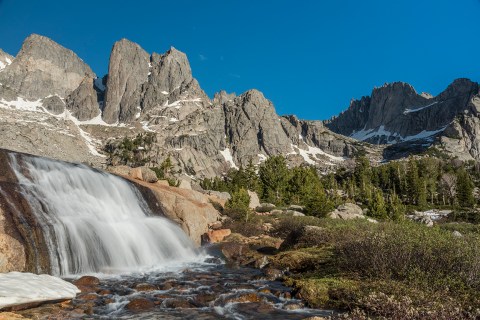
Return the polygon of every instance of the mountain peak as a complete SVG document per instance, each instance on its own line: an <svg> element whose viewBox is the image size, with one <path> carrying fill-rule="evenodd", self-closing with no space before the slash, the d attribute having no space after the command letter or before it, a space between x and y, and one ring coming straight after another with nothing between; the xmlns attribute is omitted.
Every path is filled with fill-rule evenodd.
<svg viewBox="0 0 480 320"><path fill-rule="evenodd" d="M0 82L5 83L9 83L10 88L14 90L18 95L31 99L41 99L49 95L56 94L65 97L71 92L77 88L85 76L96 77L90 67L72 51L64 47L47 37L36 34L32 34L24 40L22 47L17 56L11 63L11 65L0 73Z"/></svg>

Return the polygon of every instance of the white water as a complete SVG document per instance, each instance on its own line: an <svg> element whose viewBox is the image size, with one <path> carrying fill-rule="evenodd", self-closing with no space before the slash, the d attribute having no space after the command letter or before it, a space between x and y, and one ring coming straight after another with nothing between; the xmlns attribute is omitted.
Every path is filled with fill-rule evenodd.
<svg viewBox="0 0 480 320"><path fill-rule="evenodd" d="M23 188L23 193L27 198L43 229L50 254L51 270L53 275L66 275L92 273L122 273L162 267L173 264L198 260L198 255L191 241L179 227L165 218L151 215L145 203L137 191L121 178L98 171L82 165L76 165L38 158L22 156L22 160L29 173L24 174L16 158L12 154L11 159L12 166Z"/></svg>

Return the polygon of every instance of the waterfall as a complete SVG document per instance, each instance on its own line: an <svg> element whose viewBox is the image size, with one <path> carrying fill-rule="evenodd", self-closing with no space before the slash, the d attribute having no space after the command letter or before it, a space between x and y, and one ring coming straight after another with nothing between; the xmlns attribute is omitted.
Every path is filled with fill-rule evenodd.
<svg viewBox="0 0 480 320"><path fill-rule="evenodd" d="M10 154L11 165L22 187L22 192L30 204L45 236L50 257L51 273L55 275L66 275L102 272L109 273L119 273L159 267L170 263L194 261L198 254L191 241L179 227L164 217L153 216L138 191L123 179L82 165L65 163L36 157L21 156L21 166L18 157Z"/></svg>

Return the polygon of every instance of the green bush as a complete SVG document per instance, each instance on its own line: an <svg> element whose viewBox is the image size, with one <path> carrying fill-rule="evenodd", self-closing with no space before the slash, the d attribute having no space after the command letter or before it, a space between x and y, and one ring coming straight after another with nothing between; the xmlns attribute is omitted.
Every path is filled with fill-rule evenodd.
<svg viewBox="0 0 480 320"><path fill-rule="evenodd" d="M363 277L381 279L392 279L440 289L469 288L480 288L480 242L478 237L455 237L451 232L435 228L430 228L410 222L398 223L389 222L374 225L360 233L356 232L353 236L343 229L343 237L348 241L341 241L337 243L336 248L339 259L339 265L341 269Z"/></svg>

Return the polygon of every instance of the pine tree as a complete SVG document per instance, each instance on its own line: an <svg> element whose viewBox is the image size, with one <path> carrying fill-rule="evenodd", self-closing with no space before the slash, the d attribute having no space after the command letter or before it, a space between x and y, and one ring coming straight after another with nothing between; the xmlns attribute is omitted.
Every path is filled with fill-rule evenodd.
<svg viewBox="0 0 480 320"><path fill-rule="evenodd" d="M396 193L393 193L390 197L388 203L387 209L388 215L390 219L396 221L403 220L405 215L406 209L401 200Z"/></svg>
<svg viewBox="0 0 480 320"><path fill-rule="evenodd" d="M289 178L289 171L286 164L285 158L282 156L272 156L265 161L259 168L259 178L262 185L262 198L264 201L271 202L278 205L284 204L286 196L286 189Z"/></svg>
<svg viewBox="0 0 480 320"><path fill-rule="evenodd" d="M408 161L408 167L406 181L407 197L411 205L412 204L418 205L419 193L420 185L418 173L418 169L417 165L415 161L411 156Z"/></svg>
<svg viewBox="0 0 480 320"><path fill-rule="evenodd" d="M473 191L474 187L470 176L463 167L458 170L457 175L457 187L456 185L457 193L457 200L460 207L469 208L473 207L475 203L475 199L473 195Z"/></svg>
<svg viewBox="0 0 480 320"><path fill-rule="evenodd" d="M374 218L383 219L387 218L387 208L385 204L384 197L382 191L378 189L374 189L373 194L372 201L369 203L368 208L368 214Z"/></svg>

